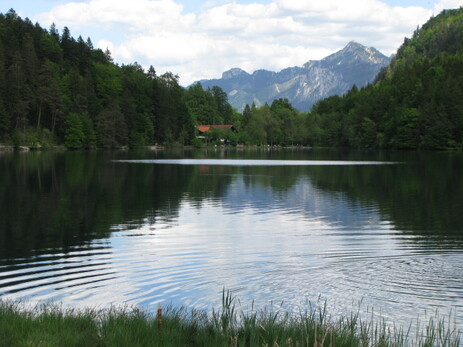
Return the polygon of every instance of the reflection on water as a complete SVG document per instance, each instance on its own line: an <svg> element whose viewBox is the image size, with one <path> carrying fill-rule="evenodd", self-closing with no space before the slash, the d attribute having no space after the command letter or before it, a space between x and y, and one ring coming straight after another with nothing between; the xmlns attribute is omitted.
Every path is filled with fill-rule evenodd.
<svg viewBox="0 0 463 347"><path fill-rule="evenodd" d="M159 164L189 165L226 166L303 166L329 166L350 165L348 166L357 165L374 165L397 164L393 162L369 161L353 161L331 160L280 160L232 159L144 159L135 160L115 160L115 162L128 163Z"/></svg>
<svg viewBox="0 0 463 347"><path fill-rule="evenodd" d="M388 321L407 323L426 312L456 310L457 321L463 324L463 257L462 182L463 160L460 154L398 154L314 152L216 153L188 153L195 161L181 166L173 153L48 153L12 154L0 156L0 294L5 298L27 298L31 300L58 300L73 306L102 306L126 303L154 308L160 303L171 303L209 310L220 305L222 288L231 289L245 307L254 300L255 307L272 306L296 312L309 301L327 300L330 314L351 312L361 300L363 309L372 308ZM349 160L358 163L395 162L399 165L282 165L285 158L292 161ZM271 165L216 165L220 156L230 159L246 158L273 161ZM170 154L175 160L161 163L153 160L167 160ZM149 166L132 160L149 160Z"/></svg>

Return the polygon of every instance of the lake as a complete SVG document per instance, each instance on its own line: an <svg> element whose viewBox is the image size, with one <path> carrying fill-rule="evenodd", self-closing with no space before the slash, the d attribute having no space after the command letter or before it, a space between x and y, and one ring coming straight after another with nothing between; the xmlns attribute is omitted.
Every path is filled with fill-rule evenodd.
<svg viewBox="0 0 463 347"><path fill-rule="evenodd" d="M463 326L463 153L349 151L294 149L228 150L154 151L0 153L0 297L4 299L23 299L33 302L58 301L67 306L104 308L113 305L136 305L154 311L158 304L190 307L208 311L220 307L222 289L231 290L243 310L269 308L296 313L326 303L329 314L334 318L353 311L407 326L411 321L431 316L436 312L451 316L459 326Z"/></svg>

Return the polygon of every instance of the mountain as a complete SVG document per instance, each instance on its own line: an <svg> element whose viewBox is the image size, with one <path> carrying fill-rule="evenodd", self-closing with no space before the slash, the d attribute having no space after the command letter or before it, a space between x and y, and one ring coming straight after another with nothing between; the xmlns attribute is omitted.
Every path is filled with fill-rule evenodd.
<svg viewBox="0 0 463 347"><path fill-rule="evenodd" d="M265 70L258 70L250 74L237 67L223 73L221 79L203 80L199 81L204 88L219 86L228 94L230 104L241 112L245 105L254 103L259 106L279 98L288 98L294 107L302 111L308 111L315 102L326 97L337 94L342 95L354 86L362 87L373 81L380 70L390 63L390 59L374 48L366 47L352 40L343 49L321 60L307 62L301 67L290 67L277 72Z"/></svg>
<svg viewBox="0 0 463 347"><path fill-rule="evenodd" d="M388 67L382 70L373 84L361 89L353 89L342 97L333 96L317 102L311 110L308 123L310 141L314 145L362 148L374 148L452 150L463 150L463 6L458 9L444 10L415 31L411 38L406 38Z"/></svg>

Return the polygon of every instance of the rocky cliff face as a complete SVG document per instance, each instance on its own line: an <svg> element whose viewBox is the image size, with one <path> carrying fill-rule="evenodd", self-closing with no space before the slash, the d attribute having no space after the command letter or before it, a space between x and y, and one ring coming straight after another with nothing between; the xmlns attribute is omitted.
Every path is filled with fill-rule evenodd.
<svg viewBox="0 0 463 347"><path fill-rule="evenodd" d="M219 86L228 94L230 104L241 112L245 105L255 103L257 107L266 103L270 104L274 99L283 98L289 99L293 106L302 111L308 111L316 101L337 94L342 95L355 85L358 87L362 87L372 82L380 70L389 63L390 59L375 49L367 47L355 42L350 42L345 48L319 61L309 61L301 67L291 67L278 72L273 72L265 70L258 70L250 74L238 68L234 68L223 73L221 79L205 80L199 81L204 88Z"/></svg>

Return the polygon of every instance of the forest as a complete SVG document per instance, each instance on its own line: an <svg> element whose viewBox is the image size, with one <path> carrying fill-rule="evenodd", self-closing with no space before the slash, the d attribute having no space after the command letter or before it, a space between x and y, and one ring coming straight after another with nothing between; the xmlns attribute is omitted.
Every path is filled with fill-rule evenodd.
<svg viewBox="0 0 463 347"><path fill-rule="evenodd" d="M63 144L70 149L137 147L155 144L190 144L195 137L194 126L203 122L221 123L225 121L230 122L233 114L225 93L219 87L206 91L193 88L189 91L179 85L177 76L169 72L158 76L152 66L146 71L137 63L120 66L114 62L109 51L94 48L90 38L84 40L80 35L77 40L72 37L69 29L65 27L60 35L55 25L46 30L26 19L22 19L11 9L6 15L0 14L0 144L23 145L34 147L50 147ZM207 108L199 106L205 102L209 103Z"/></svg>
<svg viewBox="0 0 463 347"><path fill-rule="evenodd" d="M218 86L206 90L198 83L186 88L179 85L179 76L169 72L158 76L153 65L146 70L136 62L128 65L120 65L114 62L108 50L95 49L90 38L73 38L67 26L60 33L54 24L47 30L27 19L20 18L12 8L7 14L0 14L0 145L23 146L45 148L63 145L70 149L137 147L152 145L187 145L202 146L204 141L196 138L195 126L203 124L233 124L236 132L215 130L207 134L207 144L221 143L225 139L227 144L294 146L298 145L363 148L420 149L450 150L463 149L463 8L444 11L416 30L411 38L406 38L389 66L380 73L374 83L360 89L355 86L343 96L333 96L320 101L308 112L299 112L284 98L262 106L247 105L241 114L233 109L228 102L227 94Z"/></svg>

